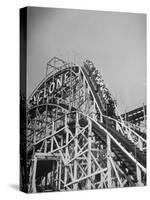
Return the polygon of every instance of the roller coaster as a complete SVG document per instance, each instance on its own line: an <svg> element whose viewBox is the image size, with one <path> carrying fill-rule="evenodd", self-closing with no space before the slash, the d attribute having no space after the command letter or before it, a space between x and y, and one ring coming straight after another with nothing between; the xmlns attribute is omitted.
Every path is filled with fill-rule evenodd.
<svg viewBox="0 0 150 200"><path fill-rule="evenodd" d="M53 57L47 64L45 77L35 89L27 100L27 166L28 174L27 178L28 186L28 192L59 191L82 190L89 189L110 188L136 186L142 186L146 185L146 133L136 129L130 121L125 121L125 115L118 115L117 104L105 84L101 74L91 61L87 60L80 66L74 63L67 62L57 57Z"/></svg>

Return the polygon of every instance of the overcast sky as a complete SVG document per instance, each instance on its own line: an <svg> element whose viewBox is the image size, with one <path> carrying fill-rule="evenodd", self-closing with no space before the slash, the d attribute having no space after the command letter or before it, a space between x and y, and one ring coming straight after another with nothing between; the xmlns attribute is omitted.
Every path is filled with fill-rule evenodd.
<svg viewBox="0 0 150 200"><path fill-rule="evenodd" d="M28 76L27 94L30 95L39 82L43 79L45 74L46 64L53 56L58 56L66 60L80 62L89 58L102 73L105 83L113 95L117 100L120 112L128 111L142 105L142 103L146 103L146 14L135 14L116 12L87 11L49 8L29 8L28 13L28 17L27 62Z"/></svg>

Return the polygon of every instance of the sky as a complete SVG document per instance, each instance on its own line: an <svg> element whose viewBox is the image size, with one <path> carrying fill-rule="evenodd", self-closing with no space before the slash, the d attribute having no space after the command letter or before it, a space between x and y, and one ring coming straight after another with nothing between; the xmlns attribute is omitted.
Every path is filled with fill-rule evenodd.
<svg viewBox="0 0 150 200"><path fill-rule="evenodd" d="M139 14L115 12L92 11L67 9L45 8L37 8L31 7L28 9L27 28L27 96L29 96L45 75L46 67L47 62L53 57L56 56L62 58L67 61L73 61L80 64L83 61L87 59L91 60L101 73L106 84L112 94L117 101L120 113L142 106L143 103L146 103L146 14Z"/></svg>

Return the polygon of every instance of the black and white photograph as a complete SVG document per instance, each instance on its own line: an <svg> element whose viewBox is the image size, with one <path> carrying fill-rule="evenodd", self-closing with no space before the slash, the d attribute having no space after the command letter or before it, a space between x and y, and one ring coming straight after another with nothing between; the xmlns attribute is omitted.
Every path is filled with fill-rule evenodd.
<svg viewBox="0 0 150 200"><path fill-rule="evenodd" d="M30 193L62 191L90 190L94 189L117 188L141 186L146 186L147 182L147 177L146 154L147 150L146 129L147 113L146 90L146 14L135 13L98 11L70 9L33 7L27 7L20 10L21 63L20 70L21 75L20 100L20 189L25 192Z"/></svg>

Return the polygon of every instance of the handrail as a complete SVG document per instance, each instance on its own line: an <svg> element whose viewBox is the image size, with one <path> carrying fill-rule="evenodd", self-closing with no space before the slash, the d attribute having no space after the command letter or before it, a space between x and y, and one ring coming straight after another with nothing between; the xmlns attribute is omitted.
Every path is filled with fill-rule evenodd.
<svg viewBox="0 0 150 200"><path fill-rule="evenodd" d="M122 121L124 122L119 122L119 121L108 116L102 114L103 117L106 117L116 122L117 123L118 123L124 127L125 128L126 128L133 133L135 134L133 135L135 135L139 138L144 142L146 143L146 140L139 135L133 130L131 128L127 126L126 125L120 115L121 121ZM85 68L85 70L88 74L87 69L87 68ZM89 71L90 73L90 70Z"/></svg>
<svg viewBox="0 0 150 200"><path fill-rule="evenodd" d="M100 124L89 116L85 114L80 111L73 111L70 113L77 112L83 115L88 118L99 126L99 128L103 130L117 145L118 146L119 146L126 155L136 164L140 167L145 174L146 174L146 169L134 158L131 154L127 152L127 150L123 147L121 145L108 131Z"/></svg>
<svg viewBox="0 0 150 200"><path fill-rule="evenodd" d="M132 122L126 121L125 120L125 124L127 124L132 128L135 130L140 131L141 127L137 125L130 123ZM146 132L142 132L140 133L146 134Z"/></svg>
<svg viewBox="0 0 150 200"><path fill-rule="evenodd" d="M89 85L91 93L94 99L96 100L95 96L94 95L94 94L92 90L86 77L86 75L85 77L88 85ZM102 113L102 111L101 111L97 102L98 101L95 101L95 102L100 113L101 115ZM84 73L82 66L80 69L84 75L85 75L85 71Z"/></svg>
<svg viewBox="0 0 150 200"><path fill-rule="evenodd" d="M112 121L116 121L114 122L121 124L119 125L123 125L126 129L127 128L132 132L138 137L142 140L143 140L143 142L147 143L147 141L139 135L133 130L129 127L128 127L121 122L115 119L105 115L102 115L102 116L112 120Z"/></svg>

